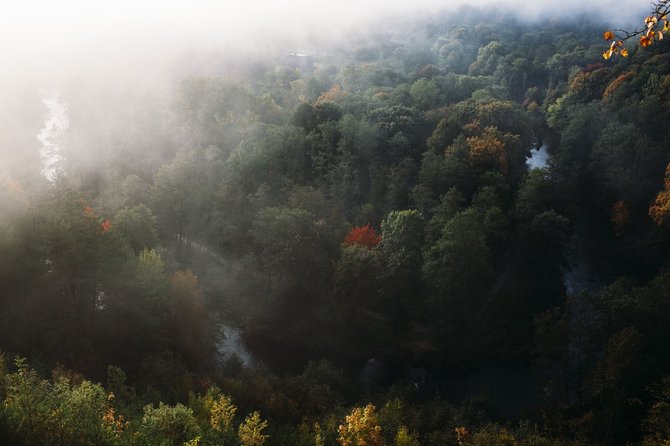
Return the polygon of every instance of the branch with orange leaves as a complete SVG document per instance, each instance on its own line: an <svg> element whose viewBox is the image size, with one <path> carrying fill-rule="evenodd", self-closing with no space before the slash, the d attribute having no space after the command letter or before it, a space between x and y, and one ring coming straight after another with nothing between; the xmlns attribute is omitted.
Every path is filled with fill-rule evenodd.
<svg viewBox="0 0 670 446"><path fill-rule="evenodd" d="M619 54L623 57L627 57L629 53L625 47L624 42L639 35L639 45L645 48L651 45L656 41L661 41L664 37L664 33L670 31L670 23L667 17L670 12L670 0L656 0L652 5L652 12L644 19L644 26L639 27L632 31L625 30L607 31L602 35L606 41L611 41L610 48L603 53L603 58L607 60L611 58L614 54Z"/></svg>

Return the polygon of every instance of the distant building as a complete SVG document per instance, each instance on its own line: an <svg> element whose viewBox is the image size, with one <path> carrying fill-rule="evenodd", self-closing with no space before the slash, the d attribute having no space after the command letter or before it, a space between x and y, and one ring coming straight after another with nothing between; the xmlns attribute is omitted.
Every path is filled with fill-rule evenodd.
<svg viewBox="0 0 670 446"><path fill-rule="evenodd" d="M291 52L285 52L283 55L283 64L288 67L294 69L298 69L304 72L309 72L313 71L314 67L314 57L311 55L303 53Z"/></svg>

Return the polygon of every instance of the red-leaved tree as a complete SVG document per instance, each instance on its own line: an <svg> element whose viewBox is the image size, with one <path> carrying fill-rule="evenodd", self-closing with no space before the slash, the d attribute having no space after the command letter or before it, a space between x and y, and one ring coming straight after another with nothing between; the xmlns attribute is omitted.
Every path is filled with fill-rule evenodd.
<svg viewBox="0 0 670 446"><path fill-rule="evenodd" d="M379 244L382 239L382 237L375 232L374 227L373 229L369 223L363 226L357 226L351 229L349 233L344 237L343 244L346 246L358 245L366 247L370 250Z"/></svg>

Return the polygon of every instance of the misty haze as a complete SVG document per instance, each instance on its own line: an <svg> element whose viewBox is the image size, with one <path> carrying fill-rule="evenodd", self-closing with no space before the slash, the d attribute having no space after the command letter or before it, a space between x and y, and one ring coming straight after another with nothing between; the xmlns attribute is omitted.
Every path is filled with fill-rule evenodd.
<svg viewBox="0 0 670 446"><path fill-rule="evenodd" d="M0 49L0 445L477 446L670 445L670 123L669 0L605 2L437 1L352 1L146 2L27 1L2 6Z"/></svg>

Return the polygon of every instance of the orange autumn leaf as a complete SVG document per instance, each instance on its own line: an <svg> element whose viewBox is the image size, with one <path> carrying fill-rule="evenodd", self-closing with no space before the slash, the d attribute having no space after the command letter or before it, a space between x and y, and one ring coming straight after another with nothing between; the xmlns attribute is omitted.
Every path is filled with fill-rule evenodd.
<svg viewBox="0 0 670 446"><path fill-rule="evenodd" d="M606 41L613 40L614 38L614 33L610 31L606 31L603 35L603 36Z"/></svg>
<svg viewBox="0 0 670 446"><path fill-rule="evenodd" d="M649 46L653 43L653 37L652 37L648 35L644 35L640 37L640 45L644 48L648 47Z"/></svg>
<svg viewBox="0 0 670 446"><path fill-rule="evenodd" d="M102 233L104 233L108 232L111 228L111 221L108 219L106 219L102 222L101 227Z"/></svg>

